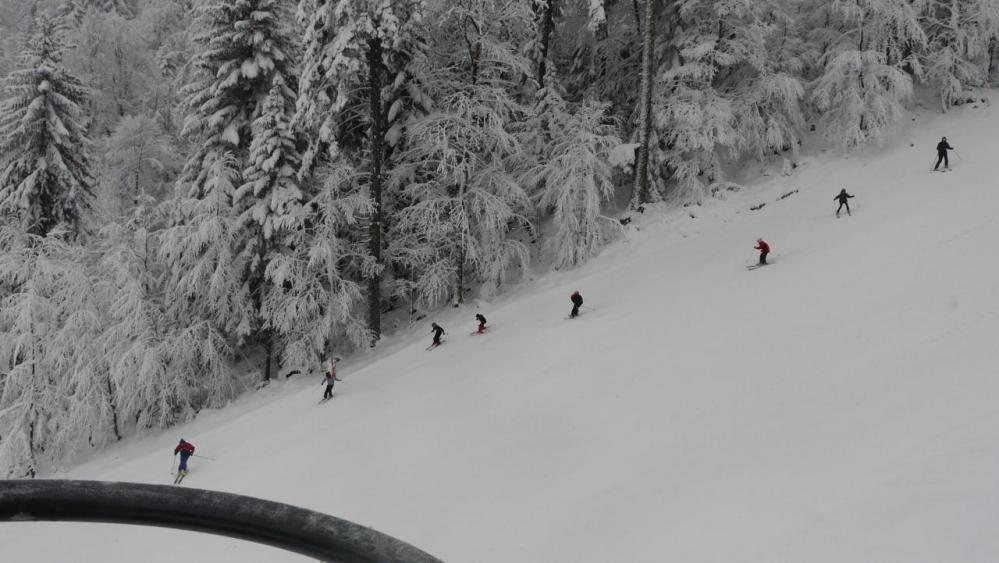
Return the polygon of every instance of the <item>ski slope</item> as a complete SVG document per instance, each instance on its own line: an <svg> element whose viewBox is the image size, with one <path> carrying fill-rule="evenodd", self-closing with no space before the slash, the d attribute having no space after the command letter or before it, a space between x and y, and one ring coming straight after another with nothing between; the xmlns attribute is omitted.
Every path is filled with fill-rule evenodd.
<svg viewBox="0 0 999 563"><path fill-rule="evenodd" d="M540 277L481 309L494 329L487 336L472 336L474 309L448 310L436 318L449 332L443 347L427 353L430 320L379 348L379 355L341 363L336 398L322 407L320 378L290 380L246 397L229 409L205 413L189 425L115 447L59 477L168 483L172 448L181 436L217 461L195 460L185 486L231 491L308 507L377 528L452 563L667 561L724 563L994 562L999 549L999 257L999 184L996 173L999 110L964 108L943 116L919 113L893 145L845 158L832 152L809 160L792 177L773 176L704 206L643 215L628 236L582 269ZM206 535L127 526L39 523L0 525L4 562L289 562L306 560L265 547ZM930 173L935 143L945 134L964 159L948 174ZM746 271L760 235L773 245L772 266ZM833 198L842 186L854 195L852 217L835 218ZM574 288L594 307L572 322L565 320Z"/></svg>

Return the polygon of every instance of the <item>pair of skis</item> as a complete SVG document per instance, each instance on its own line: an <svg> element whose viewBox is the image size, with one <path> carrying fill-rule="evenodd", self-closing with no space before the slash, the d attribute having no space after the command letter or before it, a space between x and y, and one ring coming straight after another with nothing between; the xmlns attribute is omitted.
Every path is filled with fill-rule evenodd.
<svg viewBox="0 0 999 563"><path fill-rule="evenodd" d="M173 468L173 464L176 463L176 459L172 459L171 466L171 475L175 476L173 484L177 485L181 484L181 483L188 474L189 470L179 470L174 474ZM206 460L211 461L215 461L215 458L212 458L195 454L192 454L191 457L195 457Z"/></svg>
<svg viewBox="0 0 999 563"><path fill-rule="evenodd" d="M582 311L581 310L574 316L570 315L565 317L565 320L571 320L577 318L582 315ZM579 309L586 309L591 311L595 311L597 310L593 307L587 305L583 305L579 307L581 308Z"/></svg>
<svg viewBox="0 0 999 563"><path fill-rule="evenodd" d="M443 344L446 340L442 339L439 343L433 343L424 350L428 351L433 350ZM488 332L488 328L481 331L477 330L470 333L468 333L472 336L479 335L483 335Z"/></svg>

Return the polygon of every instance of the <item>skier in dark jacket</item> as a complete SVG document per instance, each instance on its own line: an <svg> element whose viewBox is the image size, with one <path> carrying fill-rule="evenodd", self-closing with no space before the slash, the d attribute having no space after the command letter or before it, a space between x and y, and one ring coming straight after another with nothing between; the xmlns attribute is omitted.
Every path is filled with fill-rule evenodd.
<svg viewBox="0 0 999 563"><path fill-rule="evenodd" d="M432 346L439 346L441 343L441 336L446 334L443 328L434 322L432 325L432 332L434 333Z"/></svg>
<svg viewBox="0 0 999 563"><path fill-rule="evenodd" d="M336 376L336 363L341 359L338 357L331 362L329 371L325 374L324 381L326 386L323 398L324 401L332 398L333 394L333 386L336 381L341 381Z"/></svg>
<svg viewBox="0 0 999 563"><path fill-rule="evenodd" d="M945 170L949 168L948 150L955 150L949 144L946 137L942 137L936 148L937 148L938 159L934 167L934 171L938 169L939 165L943 162L945 167Z"/></svg>
<svg viewBox="0 0 999 563"><path fill-rule="evenodd" d="M475 317L479 324L476 332L480 334L486 332L486 325L487 319L481 314L476 314Z"/></svg>
<svg viewBox="0 0 999 563"><path fill-rule="evenodd" d="M770 248L767 242L766 242L761 238L757 238L757 244L753 249L760 250L759 265L766 265L767 263L766 258L770 251Z"/></svg>
<svg viewBox="0 0 999 563"><path fill-rule="evenodd" d="M845 206L849 217L850 213L850 208L848 202L848 198L856 197L847 193L844 187L839 194L833 200L839 202L839 206L836 211L836 217L839 217L841 210Z"/></svg>
<svg viewBox="0 0 999 563"><path fill-rule="evenodd" d="M189 457L194 455L195 447L190 443L181 438L179 443L175 448L174 455L180 454L180 460L178 468L178 476L186 476L188 469L187 465Z"/></svg>
<svg viewBox="0 0 999 563"><path fill-rule="evenodd" d="M574 318L578 316L580 307L583 305L583 299L579 291L577 290L572 293L570 299L573 305L572 309L570 313L570 318Z"/></svg>

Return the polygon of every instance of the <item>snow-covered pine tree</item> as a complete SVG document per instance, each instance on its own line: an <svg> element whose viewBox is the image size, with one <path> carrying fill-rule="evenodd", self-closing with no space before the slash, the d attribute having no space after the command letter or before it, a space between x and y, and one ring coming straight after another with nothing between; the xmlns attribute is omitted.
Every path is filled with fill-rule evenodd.
<svg viewBox="0 0 999 563"><path fill-rule="evenodd" d="M982 86L989 77L992 50L999 33L999 3L995 0L923 0L920 22L927 36L927 44L922 60L925 80L936 87L939 93L942 111L947 111L951 106L967 97L969 88Z"/></svg>
<svg viewBox="0 0 999 563"><path fill-rule="evenodd" d="M101 259L98 266L101 274L97 285L103 301L108 304L106 326L98 344L98 356L106 360L115 395L115 403L122 433L151 428L162 428L191 419L201 408L221 406L240 389L231 370L232 349L210 320L174 316L167 301L163 265L159 258L160 237L157 228L167 220L152 207L125 223L108 225L101 233L99 247Z"/></svg>
<svg viewBox="0 0 999 563"><path fill-rule="evenodd" d="M553 45L552 59L567 61L560 69L559 79L565 86L567 99L577 102L586 99L606 100L612 102L616 117L633 122L640 90L642 47L642 17L647 5L643 2L606 2L602 0L577 0L563 3L563 17L558 21L556 39ZM656 7L661 15L668 8L670 3L659 0Z"/></svg>
<svg viewBox="0 0 999 563"><path fill-rule="evenodd" d="M5 291L0 302L0 474L6 478L32 477L64 458L80 446L80 437L102 436L112 431L114 406L105 393L107 381L99 366L93 364L98 355L94 345L101 329L101 308L87 272L86 251L66 240L72 233L54 229L45 237L23 232L14 224L0 230L0 285ZM77 416L92 407L107 416Z"/></svg>
<svg viewBox="0 0 999 563"><path fill-rule="evenodd" d="M811 101L818 113L818 125L822 134L845 148L851 148L870 142L883 142L892 134L904 111L904 103L912 96L912 78L905 72L906 67L918 74L921 70L915 53L926 44L925 33L919 24L916 9L912 3L893 0L866 0L862 2L839 0L828 2L816 0L811 7L812 20L818 22L820 35L831 39L820 60L822 69L811 94Z"/></svg>
<svg viewBox="0 0 999 563"><path fill-rule="evenodd" d="M67 26L75 26L80 24L91 7L92 0L63 0L58 10L58 14L63 19Z"/></svg>
<svg viewBox="0 0 999 563"><path fill-rule="evenodd" d="M166 134L170 135L176 145L193 139L183 139L179 133L182 128L186 111L183 94L186 86L190 83L197 70L194 63L196 48L194 38L196 34L194 22L198 11L193 8L192 0L148 0L138 16L132 23L138 35L143 37L155 68L147 87L144 113L154 117ZM188 153L193 152L193 148L178 152Z"/></svg>
<svg viewBox="0 0 999 563"><path fill-rule="evenodd" d="M183 133L197 140L193 154L189 158L179 182L194 197L204 197L209 172L220 169L216 164L220 159L235 158L240 172L244 169L252 137L251 126L262 110L264 100L270 91L274 76L281 76L285 84L294 84L292 53L294 48L287 25L288 16L284 4L278 0L234 0L209 4L200 9L198 21L201 32L195 39L199 49L194 62L199 72L198 80L186 88L188 114Z"/></svg>
<svg viewBox="0 0 999 563"><path fill-rule="evenodd" d="M177 157L170 139L165 135L157 121L145 116L126 116L120 122L108 141L100 195L107 203L107 207L112 213L122 214L140 205L147 205L155 201L160 201L167 193L167 180L176 163Z"/></svg>
<svg viewBox="0 0 999 563"><path fill-rule="evenodd" d="M0 110L0 213L13 210L26 230L43 236L60 223L66 223L71 230L78 232L91 204L93 180L89 157L91 142L87 134L87 117L82 109L87 99L86 89L62 64L63 51L62 32L55 19L39 15L23 50L20 68L8 75L4 84L4 100Z"/></svg>
<svg viewBox="0 0 999 563"><path fill-rule="evenodd" d="M596 32L605 28L607 24L606 5L606 0L588 0L587 5L587 26L591 31ZM639 8L635 7L636 13Z"/></svg>
<svg viewBox="0 0 999 563"><path fill-rule="evenodd" d="M108 12L114 13L123 17L130 18L135 16L137 11L136 0L92 0L98 9Z"/></svg>
<svg viewBox="0 0 999 563"><path fill-rule="evenodd" d="M112 441L121 439L121 419L117 404L118 391L111 379L108 357L102 353L100 342L107 323L106 302L99 291L98 284L104 272L95 266L92 256L85 248L68 246L64 250L67 256L74 251L78 255L67 261L73 266L60 282L60 289L67 298L60 305L64 319L54 344L62 349L62 356L73 360L58 373L65 379L59 386L65 389L68 395L64 424L56 437L55 446L46 453L52 460L61 461L71 459L75 454L88 448L99 448Z"/></svg>
<svg viewBox="0 0 999 563"><path fill-rule="evenodd" d="M267 335L260 321L259 281L267 265L258 263L262 256L245 248L255 248L258 242L248 240L262 235L262 230L247 230L240 219L243 209L256 207L254 201L236 202L237 188L244 185L243 172L247 170L253 138L253 122L262 115L268 94L274 94L286 108L294 103L293 43L287 21L290 16L285 4L277 0L240 0L209 4L199 13L202 32L196 40L201 49L195 62L200 72L199 80L187 89L189 115L183 132L195 141L195 147L177 184L188 195L177 202L181 220L165 234L163 252L171 268L167 292L171 318L211 319L214 326L241 346L247 338ZM271 374L269 362L264 375ZM262 342L269 349L269 337Z"/></svg>
<svg viewBox="0 0 999 563"><path fill-rule="evenodd" d="M155 65L146 47L146 39L132 21L113 13L91 10L69 34L74 46L66 53L65 66L72 68L91 93L88 100L88 113L91 117L90 130L95 138L109 136L123 116L140 114L149 97L146 92L154 86L159 77L154 76Z"/></svg>
<svg viewBox="0 0 999 563"><path fill-rule="evenodd" d="M359 174L351 166L343 165L319 172L326 181L319 193L307 203L308 219L301 227L288 231L285 243L290 252L276 253L268 264L267 278L273 289L266 296L263 315L276 333L284 363L288 365L313 366L320 364L344 344L359 346L371 343L366 321L365 297L356 272L367 256L365 241L346 236L364 226L364 218L370 215L370 198L357 188Z"/></svg>
<svg viewBox="0 0 999 563"><path fill-rule="evenodd" d="M556 30L556 21L562 14L564 0L531 0L534 13L532 38L526 49L535 65L536 69L535 78L540 88L545 86L548 70L552 63L552 44Z"/></svg>
<svg viewBox="0 0 999 563"><path fill-rule="evenodd" d="M786 6L787 2L775 2L759 15L762 24L766 26L763 65L751 68L758 70L742 81L734 99L735 128L739 132L741 152L760 159L780 153L790 153L790 162L785 156L785 165L789 166L797 161L799 148L806 126L805 110L806 84L803 77L811 60L817 60L814 47L807 45L802 36L798 23Z"/></svg>
<svg viewBox="0 0 999 563"><path fill-rule="evenodd" d="M290 125L293 109L288 88L280 76L275 76L272 87L261 114L253 123L253 140L250 148L249 165L243 174L244 184L234 193L234 203L243 210L240 217L240 231L242 260L249 266L248 281L257 315L257 330L266 354L264 379L269 381L274 352L272 323L265 314L263 305L268 293L285 291L283 286L276 286L265 276L270 263L276 255L290 253L289 242L290 233L303 227L304 213L302 207L304 197L297 178L300 162L297 139Z"/></svg>
<svg viewBox="0 0 999 563"><path fill-rule="evenodd" d="M609 104L586 102L570 115L564 101L554 98L550 112L560 114L560 119L553 120L552 140L546 150L542 163L528 172L525 179L529 184L540 187L537 205L541 210L550 210L552 215L552 232L547 236L546 245L552 253L555 268L564 268L576 266L591 258L612 235L620 230L620 223L602 214L602 204L613 196L614 192L611 176L610 153L620 143L613 126L608 123L606 113Z"/></svg>
<svg viewBox="0 0 999 563"><path fill-rule="evenodd" d="M427 115L433 110L434 102L429 92L430 87L425 65L426 57L426 44L423 36L414 33L407 42L405 50L395 50L386 69L385 85L382 90L383 107L387 108L380 128L384 133L384 154L382 167L386 177L399 161L398 155L403 154L412 140L408 131L414 119ZM411 268L397 269L388 257L391 253L391 248L399 248L405 241L385 240L388 235L394 232L395 210L404 208L408 203L399 190L384 188L382 200L382 220L381 224L384 268L381 275L382 301L388 293L388 299L392 304L401 299L412 303L414 282ZM374 312L369 309L369 316Z"/></svg>
<svg viewBox="0 0 999 563"><path fill-rule="evenodd" d="M247 258L238 252L243 234L238 215L234 212L232 200L240 174L238 159L229 152L223 158L215 159L212 168L204 174L203 197L182 197L173 202L175 213L186 220L165 230L159 252L169 268L165 292L168 318L182 326L206 319L225 335L241 341L252 334L257 325L255 313L246 274L249 270Z"/></svg>
<svg viewBox="0 0 999 563"><path fill-rule="evenodd" d="M782 56L779 33L788 18L776 2L692 0L677 5L675 11L662 14L663 24L673 30L659 69L660 84L655 101L655 120L650 140L650 174L655 186L661 189L669 185L680 199L701 202L711 185L725 181L723 164L748 154L758 157L795 149L803 123L801 106L805 89Z"/></svg>
<svg viewBox="0 0 999 563"><path fill-rule="evenodd" d="M247 205L241 219L244 229L260 231L246 237L257 241L277 241L290 230L296 227L300 219L303 196L296 177L300 164L297 139L291 127L291 120L293 108L289 107L288 87L280 77L275 77L271 91L264 105L262 113L253 123L253 139L250 149L249 164L243 174L245 182L235 193L235 202ZM261 261L261 266L266 267L267 245L258 248L257 243L250 241L247 248Z"/></svg>
<svg viewBox="0 0 999 563"><path fill-rule="evenodd" d="M383 91L386 76L404 80L410 75L405 72L419 41L415 34L415 25L421 21L425 0L300 0L298 11L299 20L305 30L302 80L296 118L296 126L311 132L312 141L303 158L303 176L308 176L317 166L343 158L363 161L368 172L366 186L371 202L368 223L368 258L365 262L364 273L368 283L368 326L372 347L381 336L381 313L385 208L383 189L385 170L384 161L387 129L385 121L386 102ZM355 109L357 90L367 94L367 110ZM367 146L362 148L363 138L351 137L352 128L357 133L366 130ZM363 116L358 124L356 115Z"/></svg>
<svg viewBox="0 0 999 563"><path fill-rule="evenodd" d="M12 58L13 58L9 53L13 50L9 47L12 41L10 37L4 37L0 39L0 76L5 76L13 69Z"/></svg>
<svg viewBox="0 0 999 563"><path fill-rule="evenodd" d="M413 120L409 128L410 144L393 175L393 184L401 189L408 206L396 214L398 239L420 241L420 249L394 247L393 261L418 272L417 289L422 300L433 305L449 299L461 303L470 278L483 283L483 294L495 293L513 266L526 267L530 253L514 234L517 226L529 226L532 205L517 179L519 163L524 162L516 123L530 112L517 101L522 77L532 75L531 63L514 46L526 40L532 16L529 5L490 0L448 7L434 18L442 27L433 34L435 58L428 61L434 98L438 101L435 112ZM525 37L507 33L518 29Z"/></svg>
<svg viewBox="0 0 999 563"><path fill-rule="evenodd" d="M60 15L69 23L79 24L89 12L97 12L105 14L112 14L126 18L133 18L138 12L138 4L136 0L63 0L58 10Z"/></svg>
<svg viewBox="0 0 999 563"><path fill-rule="evenodd" d="M511 265L526 266L530 259L527 247L511 236L511 225L526 224L531 207L527 195L502 159L518 149L517 139L504 130L503 119L498 113L459 95L441 102L440 112L414 121L410 131L413 142L404 160L423 163L410 170L400 166L397 185L412 204L398 212L399 239L423 241L420 249L397 249L393 257L400 263L417 260L412 266L419 272L418 289L422 301L434 306L448 299L461 304L469 275L485 283L484 291L487 295L497 290Z"/></svg>
<svg viewBox="0 0 999 563"><path fill-rule="evenodd" d="M805 128L804 110L801 105L805 98L805 86L798 77L789 72L765 72L746 82L735 98L733 107L734 117L734 127L739 136L738 149L742 154L748 154L761 159L790 150L790 162L797 162L801 135Z"/></svg>
<svg viewBox="0 0 999 563"><path fill-rule="evenodd" d="M384 106L386 109L383 126L385 147L384 168L388 170L392 166L394 153L405 148L407 140L406 131L412 119L429 113L435 104L426 90L426 79L419 67L410 60L394 62L395 71L387 68L386 85L383 89ZM393 209L392 193L387 193L385 199L385 209ZM414 46L414 49L423 49L422 45Z"/></svg>

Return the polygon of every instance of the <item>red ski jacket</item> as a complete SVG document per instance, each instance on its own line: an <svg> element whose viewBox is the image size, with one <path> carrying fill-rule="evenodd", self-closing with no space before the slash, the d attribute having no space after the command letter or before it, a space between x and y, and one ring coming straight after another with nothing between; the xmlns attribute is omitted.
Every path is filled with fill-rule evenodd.
<svg viewBox="0 0 999 563"><path fill-rule="evenodd" d="M189 455L194 455L195 447L191 444L187 442L181 442L175 449L175 455L182 452L186 452Z"/></svg>
<svg viewBox="0 0 999 563"><path fill-rule="evenodd" d="M768 244L764 241L759 241L756 247L754 247L755 249L760 250L763 252L770 252L770 248Z"/></svg>

